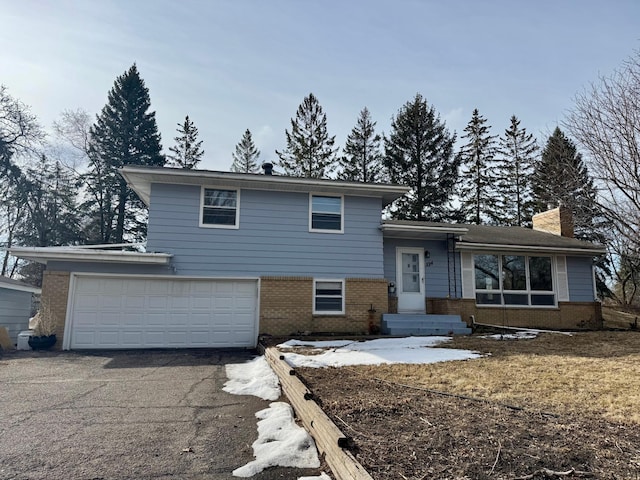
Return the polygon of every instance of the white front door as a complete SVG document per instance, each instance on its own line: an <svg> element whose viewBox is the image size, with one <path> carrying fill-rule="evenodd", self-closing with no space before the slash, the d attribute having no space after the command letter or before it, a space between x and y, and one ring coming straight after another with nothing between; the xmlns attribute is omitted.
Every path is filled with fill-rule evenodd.
<svg viewBox="0 0 640 480"><path fill-rule="evenodd" d="M398 313L425 313L424 251L420 248L397 248L397 256L396 260L397 270L396 276L398 303Z"/></svg>

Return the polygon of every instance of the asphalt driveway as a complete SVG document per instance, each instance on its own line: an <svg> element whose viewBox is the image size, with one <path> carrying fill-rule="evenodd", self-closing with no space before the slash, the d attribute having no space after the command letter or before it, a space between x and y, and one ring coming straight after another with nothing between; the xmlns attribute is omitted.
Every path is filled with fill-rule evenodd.
<svg viewBox="0 0 640 480"><path fill-rule="evenodd" d="M254 397L229 395L221 390L226 378L224 364L239 363L251 358L251 353L238 351L202 350L176 351L139 351L80 353L56 352L19 352L0 354L0 479L233 479L232 470L254 460L251 445L257 437L255 412L267 407L270 403ZM299 469L274 468L252 477L259 480L292 479L319 472Z"/></svg>

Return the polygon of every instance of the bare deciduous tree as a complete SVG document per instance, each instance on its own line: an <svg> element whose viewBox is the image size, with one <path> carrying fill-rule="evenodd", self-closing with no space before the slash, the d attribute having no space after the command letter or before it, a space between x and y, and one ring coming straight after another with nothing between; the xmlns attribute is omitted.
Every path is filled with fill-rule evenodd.
<svg viewBox="0 0 640 480"><path fill-rule="evenodd" d="M65 159L63 162L65 166L77 172L80 169L85 167L89 161L89 133L92 123L92 116L87 112L81 109L74 110L64 110L60 115L60 119L53 122L53 129L56 135L62 144L61 146L65 151L61 157Z"/></svg>
<svg viewBox="0 0 640 480"><path fill-rule="evenodd" d="M26 206L24 193L21 189L23 176L21 168L16 162L17 158L26 154L32 153L44 138L44 134L34 115L30 112L29 107L11 96L7 91L6 87L0 85L0 245L8 249L13 245L15 234L23 219ZM11 276L15 271L17 264L10 264L8 251L4 250L0 265L0 274Z"/></svg>
<svg viewBox="0 0 640 480"><path fill-rule="evenodd" d="M640 251L640 50L610 76L604 77L577 96L575 106L568 116L565 125L587 154L590 167L600 189L600 207L612 224L612 239L617 241L613 257L617 276L626 278L623 290L631 288L635 291L640 285L640 272L624 270L640 268L637 256ZM618 289L622 278L617 278ZM636 282L632 288L627 282Z"/></svg>

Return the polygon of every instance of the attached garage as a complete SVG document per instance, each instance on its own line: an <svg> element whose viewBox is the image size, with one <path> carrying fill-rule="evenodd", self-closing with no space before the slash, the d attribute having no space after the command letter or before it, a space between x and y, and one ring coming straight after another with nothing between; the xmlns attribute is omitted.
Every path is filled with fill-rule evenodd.
<svg viewBox="0 0 640 480"><path fill-rule="evenodd" d="M73 273L71 277L63 349L125 349L148 348L220 348L255 347L258 333L258 279L230 279L87 274Z"/></svg>

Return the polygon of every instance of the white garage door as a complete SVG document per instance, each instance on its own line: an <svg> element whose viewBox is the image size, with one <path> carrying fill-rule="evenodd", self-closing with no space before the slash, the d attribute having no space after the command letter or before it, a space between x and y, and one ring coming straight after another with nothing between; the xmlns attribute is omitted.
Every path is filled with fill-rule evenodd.
<svg viewBox="0 0 640 480"><path fill-rule="evenodd" d="M76 349L165 348L225 347L255 347L257 337L257 280L149 278L126 276L89 276L75 275L73 285L73 293L66 327L69 331L67 348Z"/></svg>

